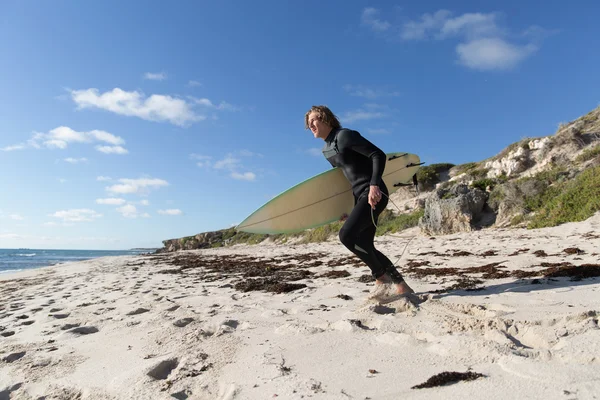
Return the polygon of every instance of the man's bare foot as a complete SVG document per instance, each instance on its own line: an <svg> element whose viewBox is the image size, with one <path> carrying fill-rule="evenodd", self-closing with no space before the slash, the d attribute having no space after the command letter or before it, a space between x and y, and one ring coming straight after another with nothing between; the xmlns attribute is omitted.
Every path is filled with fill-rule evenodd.
<svg viewBox="0 0 600 400"><path fill-rule="evenodd" d="M395 285L397 294L403 295L415 293L413 289L409 287L407 283L405 282L400 282L402 283L398 284Z"/></svg>
<svg viewBox="0 0 600 400"><path fill-rule="evenodd" d="M390 277L386 274L383 275L377 279L376 280L376 285L390 284L393 283Z"/></svg>

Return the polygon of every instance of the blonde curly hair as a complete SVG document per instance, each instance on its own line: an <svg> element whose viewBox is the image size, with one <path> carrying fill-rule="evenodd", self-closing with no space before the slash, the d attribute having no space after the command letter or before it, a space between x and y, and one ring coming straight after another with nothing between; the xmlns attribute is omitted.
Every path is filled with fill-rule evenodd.
<svg viewBox="0 0 600 400"><path fill-rule="evenodd" d="M305 129L309 129L308 120L309 116L312 112L316 112L320 121L330 126L334 129L341 128L341 124L335 114L326 106L322 105L312 106L310 110L305 114Z"/></svg>

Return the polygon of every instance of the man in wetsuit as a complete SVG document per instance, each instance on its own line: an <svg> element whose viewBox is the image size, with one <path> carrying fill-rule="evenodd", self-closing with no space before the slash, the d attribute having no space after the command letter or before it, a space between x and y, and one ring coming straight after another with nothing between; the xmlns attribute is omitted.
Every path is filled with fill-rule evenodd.
<svg viewBox="0 0 600 400"><path fill-rule="evenodd" d="M382 178L386 162L386 154L362 136L359 132L341 127L339 120L327 106L313 106L305 115L305 128L311 130L315 138L323 139L325 143L322 152L333 167L339 167L352 186L355 204L339 233L340 241L370 268L377 285L374 297L385 296L386 286L394 285L394 292L401 295L415 292L406 283L391 261L374 247L374 240L376 229L373 220L377 223L378 217L387 205L389 192Z"/></svg>

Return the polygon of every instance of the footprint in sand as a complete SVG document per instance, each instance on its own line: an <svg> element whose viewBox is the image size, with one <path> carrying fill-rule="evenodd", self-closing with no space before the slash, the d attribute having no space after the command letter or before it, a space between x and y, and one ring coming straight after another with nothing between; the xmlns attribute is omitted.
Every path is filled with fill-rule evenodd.
<svg viewBox="0 0 600 400"><path fill-rule="evenodd" d="M98 328L94 326L84 326L82 327L78 327L67 331L66 333L77 335L86 335L95 333L100 332Z"/></svg>
<svg viewBox="0 0 600 400"><path fill-rule="evenodd" d="M5 337L9 337L14 335L16 333L13 331L2 331L1 333L0 331L0 336Z"/></svg>
<svg viewBox="0 0 600 400"><path fill-rule="evenodd" d="M52 316L57 319L64 319L70 316L70 313L63 313L61 314L53 314Z"/></svg>
<svg viewBox="0 0 600 400"><path fill-rule="evenodd" d="M26 353L25 351L21 351L23 352L18 352L12 353L2 359L2 361L6 362L7 363L11 363L20 359L24 357Z"/></svg>
<svg viewBox="0 0 600 400"><path fill-rule="evenodd" d="M220 336L227 333L231 333L235 331L239 324L238 320L226 320L218 324L217 324L200 329L201 335L205 337L215 337Z"/></svg>
<svg viewBox="0 0 600 400"><path fill-rule="evenodd" d="M189 317L185 318L183 318L175 321L174 323L173 321L173 325L177 327L184 327L194 321L194 319Z"/></svg>
<svg viewBox="0 0 600 400"><path fill-rule="evenodd" d="M156 380L164 380L168 378L171 373L179 364L179 360L176 358L169 358L159 362L151 367L147 370L146 375Z"/></svg>
<svg viewBox="0 0 600 400"><path fill-rule="evenodd" d="M79 323L69 323L71 324L66 324L61 327L61 330L67 330L75 328L80 327L81 324Z"/></svg>
<svg viewBox="0 0 600 400"><path fill-rule="evenodd" d="M143 308L138 308L135 310L131 311L125 314L129 316L133 315L137 315L145 313L150 311L149 309Z"/></svg>

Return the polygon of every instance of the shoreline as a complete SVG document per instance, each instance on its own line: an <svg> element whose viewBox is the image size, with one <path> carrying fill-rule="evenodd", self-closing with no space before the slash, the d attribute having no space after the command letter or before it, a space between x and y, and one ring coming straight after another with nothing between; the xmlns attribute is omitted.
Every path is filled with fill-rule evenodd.
<svg viewBox="0 0 600 400"><path fill-rule="evenodd" d="M600 362L600 277L580 277L581 271L595 271L600 259L597 248L600 216L585 221L541 230L503 229L470 232L430 238L412 232L376 237L376 246L394 262L411 240L399 264L407 282L418 292L416 296L381 305L366 300L374 284L367 268L336 241L304 245L237 245L229 247L147 255L106 257L0 276L0 334L13 333L0 339L0 392L22 399L143 399L231 399L298 398L349 399L441 398L458 399L481 397L504 399L507 393L520 398L590 398L600 390L597 372ZM434 385L461 374L465 380L443 386ZM433 377L433 387L416 389Z"/></svg>

